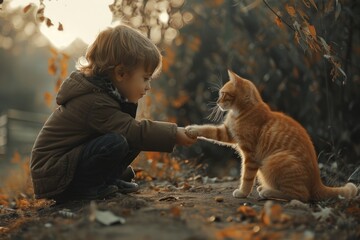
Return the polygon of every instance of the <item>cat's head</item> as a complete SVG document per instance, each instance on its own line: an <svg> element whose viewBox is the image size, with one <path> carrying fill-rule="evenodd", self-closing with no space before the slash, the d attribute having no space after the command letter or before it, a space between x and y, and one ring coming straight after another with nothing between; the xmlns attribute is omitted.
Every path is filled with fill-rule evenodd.
<svg viewBox="0 0 360 240"><path fill-rule="evenodd" d="M229 81L223 85L219 92L219 97L217 101L218 106L220 107L222 111L234 110L239 111L243 110L246 108L253 106L262 101L259 93L254 84L250 81L239 76L230 70L228 70L229 77Z"/></svg>

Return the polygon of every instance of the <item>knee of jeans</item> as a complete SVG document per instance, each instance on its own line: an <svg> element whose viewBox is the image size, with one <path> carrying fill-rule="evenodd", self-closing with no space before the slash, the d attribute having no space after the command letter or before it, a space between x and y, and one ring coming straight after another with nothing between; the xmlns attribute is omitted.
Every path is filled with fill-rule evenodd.
<svg viewBox="0 0 360 240"><path fill-rule="evenodd" d="M123 135L116 133L110 133L105 136L109 139L109 141L113 143L113 147L115 147L122 152L126 154L129 150L129 146L127 140Z"/></svg>

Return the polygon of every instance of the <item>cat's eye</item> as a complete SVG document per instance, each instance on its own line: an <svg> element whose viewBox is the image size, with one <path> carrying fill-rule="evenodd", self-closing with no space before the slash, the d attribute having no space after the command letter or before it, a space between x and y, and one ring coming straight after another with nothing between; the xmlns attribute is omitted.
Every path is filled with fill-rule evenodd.
<svg viewBox="0 0 360 240"><path fill-rule="evenodd" d="M234 96L230 94L227 92L220 92L219 94L219 98L224 98L224 100L229 100L234 97Z"/></svg>

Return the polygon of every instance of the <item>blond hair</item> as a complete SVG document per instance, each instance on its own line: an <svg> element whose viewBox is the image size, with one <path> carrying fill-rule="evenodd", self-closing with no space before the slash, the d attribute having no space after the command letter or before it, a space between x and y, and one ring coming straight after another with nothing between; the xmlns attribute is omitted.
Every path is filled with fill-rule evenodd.
<svg viewBox="0 0 360 240"><path fill-rule="evenodd" d="M146 71L156 76L160 72L161 66L161 60L162 58L159 49L146 37L135 29L125 25L118 25L118 26L106 29L99 33L95 40L88 48L85 55L86 63L81 63L81 58L77 63L77 69L88 76L100 75L98 76L109 75L111 70L113 70L116 66L120 65L125 73L131 73L135 68L143 66Z"/></svg>

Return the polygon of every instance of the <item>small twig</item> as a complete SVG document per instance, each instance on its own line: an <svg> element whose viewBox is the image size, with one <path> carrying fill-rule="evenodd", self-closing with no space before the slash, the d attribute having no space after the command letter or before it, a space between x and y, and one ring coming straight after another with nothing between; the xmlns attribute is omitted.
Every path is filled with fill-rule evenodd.
<svg viewBox="0 0 360 240"><path fill-rule="evenodd" d="M268 8L283 22L292 30L295 32L297 31L294 27L287 23L280 15L275 12L267 2L268 1L264 0L263 1Z"/></svg>

